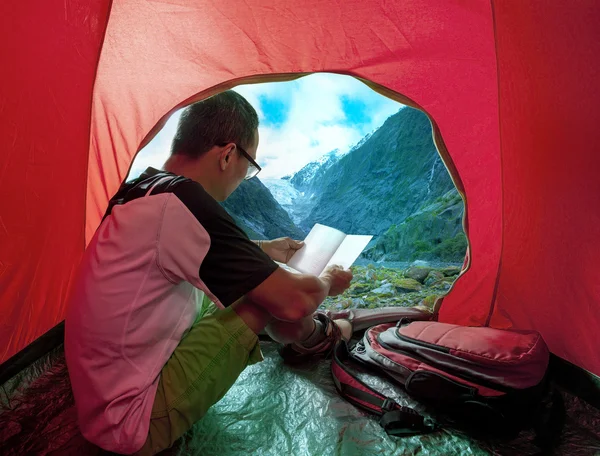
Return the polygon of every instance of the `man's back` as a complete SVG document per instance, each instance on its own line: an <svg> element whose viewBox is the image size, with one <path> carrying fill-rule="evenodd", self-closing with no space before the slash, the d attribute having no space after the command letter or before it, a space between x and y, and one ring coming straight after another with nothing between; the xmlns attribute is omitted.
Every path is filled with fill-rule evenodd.
<svg viewBox="0 0 600 456"><path fill-rule="evenodd" d="M194 321L203 290L218 306L223 306L199 276L203 261L207 266L206 277L228 306L231 286L226 290L227 273L216 274L216 267L211 266L218 260L221 242L208 232L227 232L233 222L216 202L206 195L198 184L178 176L153 170L121 188L111 201L108 212L86 251L70 301L66 319L65 349L82 432L86 438L104 448L122 452L134 451L146 440L150 415L161 369ZM199 213L206 214L208 231L198 218ZM277 266L271 262L267 267L262 275L267 275Z"/></svg>
<svg viewBox="0 0 600 456"><path fill-rule="evenodd" d="M103 447L110 447L124 452L146 439L148 422L160 371L164 364L196 317L196 290L189 282L181 281L177 284L167 278L160 266L160 237L165 207L173 204L171 192L148 197L144 196L114 207L93 238L83 259L78 280L75 286L66 318L65 348L82 431L87 439Z"/></svg>

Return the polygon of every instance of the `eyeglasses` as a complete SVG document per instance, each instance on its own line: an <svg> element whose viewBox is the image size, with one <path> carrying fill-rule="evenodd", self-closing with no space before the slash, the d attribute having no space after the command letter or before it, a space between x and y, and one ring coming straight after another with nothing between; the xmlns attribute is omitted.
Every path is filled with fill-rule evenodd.
<svg viewBox="0 0 600 456"><path fill-rule="evenodd" d="M245 178L246 181L256 176L261 170L261 168L251 156L241 147L237 144L234 143L243 156L248 160L249 164ZM221 147L225 146L230 143L225 143L218 145Z"/></svg>

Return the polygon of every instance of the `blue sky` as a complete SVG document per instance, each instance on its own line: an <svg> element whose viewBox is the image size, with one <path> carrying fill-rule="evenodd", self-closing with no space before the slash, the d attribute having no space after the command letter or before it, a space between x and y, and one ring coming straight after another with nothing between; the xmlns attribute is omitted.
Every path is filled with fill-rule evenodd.
<svg viewBox="0 0 600 456"><path fill-rule="evenodd" d="M257 111L260 120L259 131L260 139L257 160L263 169L259 176L263 178L275 178L294 173L311 161L336 148L344 152L348 150L365 136L381 126L386 119L400 109L402 105L378 94L359 81L349 76L325 73L319 73L288 82L241 85L233 89L248 99ZM170 143L175 131L179 115L176 111L157 136L137 156L129 176L135 177L148 166L161 167L169 154Z"/></svg>

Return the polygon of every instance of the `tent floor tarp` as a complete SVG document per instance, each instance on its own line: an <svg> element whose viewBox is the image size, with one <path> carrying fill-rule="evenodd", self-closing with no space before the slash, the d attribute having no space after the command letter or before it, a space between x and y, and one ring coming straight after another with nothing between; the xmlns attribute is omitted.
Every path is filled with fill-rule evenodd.
<svg viewBox="0 0 600 456"><path fill-rule="evenodd" d="M225 456L242 454L259 455L401 455L405 454L482 455L535 455L540 451L533 443L534 433L522 432L517 439L508 442L476 440L452 428L426 435L400 438L387 436L373 416L361 412L338 396L331 377L329 360L308 367L291 368L283 364L272 342L262 341L264 361L245 370L233 387L220 402L210 409L206 417L164 454L181 455ZM63 350L62 345L2 386L0 399L7 410L0 417L0 455L94 455L107 454L86 443L77 430L73 400L65 366ZM600 411L580 399L563 392L567 410L567 415L562 442L553 454L574 456L600 454ZM365 380L380 387L402 404L424 409L403 393L370 376ZM18 390L33 395L24 410L14 411L19 395Z"/></svg>

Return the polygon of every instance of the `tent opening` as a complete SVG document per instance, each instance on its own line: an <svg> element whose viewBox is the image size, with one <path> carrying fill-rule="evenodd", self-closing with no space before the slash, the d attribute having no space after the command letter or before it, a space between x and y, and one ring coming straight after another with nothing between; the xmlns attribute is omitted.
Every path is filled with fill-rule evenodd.
<svg viewBox="0 0 600 456"><path fill-rule="evenodd" d="M423 111L406 105L413 103L386 89L380 89L387 97L371 89L372 83L341 74L316 73L286 82L270 82L238 85L232 89L245 96L258 112L260 122L257 160L262 169L258 176L243 183L222 205L251 239L272 239L285 236L303 240L316 224L326 225L349 235L370 235L374 236L353 265L354 284L344 295L326 300L321 309L372 308L390 306L424 306L432 309L451 288L465 262L467 239L463 227L464 207L463 200L436 146L445 151L440 134L435 134L428 116ZM183 107L173 113L155 137L142 148L131 165L127 179L134 179L149 166L160 168L168 157Z"/></svg>

